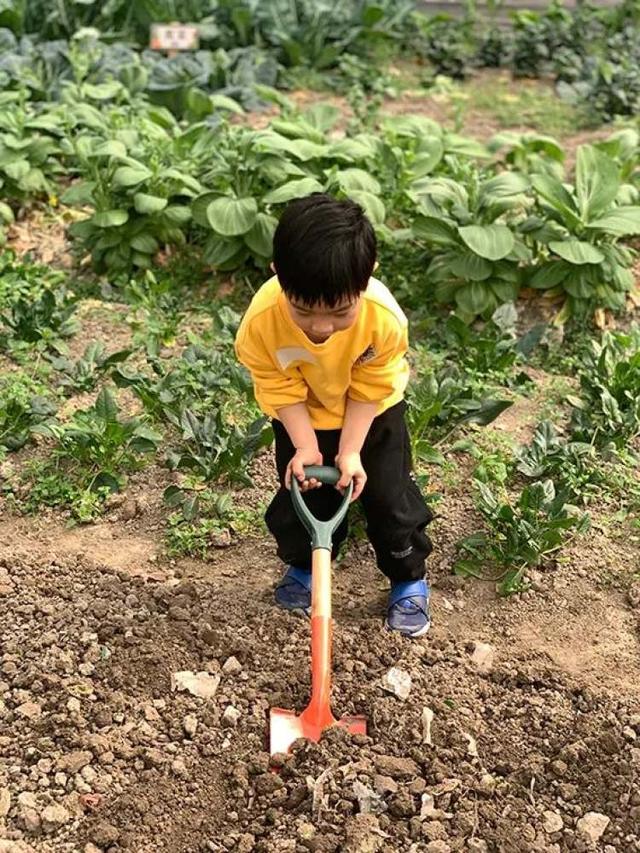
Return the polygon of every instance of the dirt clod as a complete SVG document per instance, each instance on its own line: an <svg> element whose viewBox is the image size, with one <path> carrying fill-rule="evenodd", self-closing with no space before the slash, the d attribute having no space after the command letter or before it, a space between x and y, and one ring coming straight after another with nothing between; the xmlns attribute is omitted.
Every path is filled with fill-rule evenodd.
<svg viewBox="0 0 640 853"><path fill-rule="evenodd" d="M90 751L74 751L63 756L58 760L57 765L58 770L66 773L75 774L91 762L93 756Z"/></svg>
<svg viewBox="0 0 640 853"><path fill-rule="evenodd" d="M222 717L222 725L228 728L232 728L236 726L241 717L241 712L236 708L232 706L228 706L225 710Z"/></svg>
<svg viewBox="0 0 640 853"><path fill-rule="evenodd" d="M545 831L550 834L562 831L564 824L562 817L557 813L549 810L543 811L543 827Z"/></svg>
<svg viewBox="0 0 640 853"><path fill-rule="evenodd" d="M101 849L106 849L117 842L120 837L120 831L113 825L106 822L99 822L93 829L91 833L91 841Z"/></svg>
<svg viewBox="0 0 640 853"><path fill-rule="evenodd" d="M70 820L71 815L62 805L49 805L43 811L41 817L42 825L45 832L54 832Z"/></svg>
<svg viewBox="0 0 640 853"><path fill-rule="evenodd" d="M375 853L381 848L383 834L380 829L378 819L372 815L358 815L348 820L345 827L346 842L344 846L345 853Z"/></svg>
<svg viewBox="0 0 640 853"><path fill-rule="evenodd" d="M235 656L230 656L225 662L222 668L223 673L226 675L236 675L242 671L242 666Z"/></svg>
<svg viewBox="0 0 640 853"><path fill-rule="evenodd" d="M223 530L212 534L210 539L212 547L223 550L229 548L232 544L232 539L230 531L227 529L223 529Z"/></svg>
<svg viewBox="0 0 640 853"><path fill-rule="evenodd" d="M382 774L390 777L393 779L410 779L416 776L419 771L418 766L414 759L384 755L374 757L374 762L377 770Z"/></svg>
<svg viewBox="0 0 640 853"><path fill-rule="evenodd" d="M383 676L382 683L384 690L394 695L403 701L407 699L411 691L412 680L410 674L398 667L393 667Z"/></svg>
<svg viewBox="0 0 640 853"><path fill-rule="evenodd" d="M576 827L579 833L594 844L599 841L610 823L610 818L603 814L595 812L589 812L578 820Z"/></svg>
<svg viewBox="0 0 640 853"><path fill-rule="evenodd" d="M478 671L482 673L488 673L492 670L494 663L495 652L494 647L489 644L481 642L475 642L471 660Z"/></svg>
<svg viewBox="0 0 640 853"><path fill-rule="evenodd" d="M128 500L123 504L119 514L121 520L126 522L132 520L138 516L140 512L140 507L137 501L133 500Z"/></svg>
<svg viewBox="0 0 640 853"><path fill-rule="evenodd" d="M478 838L470 838L467 842L467 849L472 853L487 853L488 849L487 842L482 839Z"/></svg>
<svg viewBox="0 0 640 853"><path fill-rule="evenodd" d="M412 817L417 811L415 802L408 790L402 789L395 795L391 799L389 803L389 812L396 817Z"/></svg>
<svg viewBox="0 0 640 853"><path fill-rule="evenodd" d="M184 718L183 722L183 726L185 733L189 738L193 739L197 731L198 725L198 721L196 715L190 714Z"/></svg>
<svg viewBox="0 0 640 853"><path fill-rule="evenodd" d="M435 840L429 842L426 846L427 853L450 853L451 847L448 843L442 840Z"/></svg>

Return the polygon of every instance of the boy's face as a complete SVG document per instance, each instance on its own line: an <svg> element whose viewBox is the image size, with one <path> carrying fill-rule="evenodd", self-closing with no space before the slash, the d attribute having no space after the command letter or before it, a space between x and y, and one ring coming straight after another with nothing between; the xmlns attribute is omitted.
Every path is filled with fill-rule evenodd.
<svg viewBox="0 0 640 853"><path fill-rule="evenodd" d="M317 344L325 342L333 333L350 328L357 319L361 302L361 296L346 298L331 308L321 303L311 306L286 297L290 314L294 322L312 342Z"/></svg>

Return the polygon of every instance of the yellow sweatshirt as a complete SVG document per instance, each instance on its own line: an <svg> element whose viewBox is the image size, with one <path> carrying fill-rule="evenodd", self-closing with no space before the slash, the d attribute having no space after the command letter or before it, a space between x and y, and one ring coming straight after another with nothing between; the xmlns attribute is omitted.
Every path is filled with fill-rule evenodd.
<svg viewBox="0 0 640 853"><path fill-rule="evenodd" d="M379 403L378 415L402 400L409 376L409 367L405 357L408 346L407 319L387 287L372 277L363 295L357 320L350 328L336 332L321 344L314 344L294 322L288 309L286 298L276 277L265 283L255 295L240 325L235 344L238 359L251 373L257 402L264 413L277 419L277 409L301 402L306 402L314 429L338 429L342 427L347 399Z"/></svg>

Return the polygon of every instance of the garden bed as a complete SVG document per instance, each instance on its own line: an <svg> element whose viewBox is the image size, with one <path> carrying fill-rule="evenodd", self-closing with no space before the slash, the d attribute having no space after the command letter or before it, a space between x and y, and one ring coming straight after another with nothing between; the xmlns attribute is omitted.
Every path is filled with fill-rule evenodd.
<svg viewBox="0 0 640 853"><path fill-rule="evenodd" d="M575 19L555 6L539 17L522 17L499 51L481 20L461 24L412 16L411 4L351 4L345 21L314 15L275 26L276 3L253 8L252 32L243 32L244 0L230 0L215 27L203 20L204 50L170 59L143 50L149 25L138 4L67 7L67 19L12 4L4 22L0 138L0 853L638 853L640 851L640 139L635 110L637 26L630 4L599 15L583 8ZM417 477L434 512L431 633L414 643L383 629L387 582L377 571L356 509L350 538L334 572L335 712L365 714L368 736L329 731L319 744L298 743L287 757L268 755L268 708L302 710L309 696L309 622L275 609L272 593L282 569L262 519L276 484L269 428L260 415L232 347L237 324L254 291L269 273L271 237L284 203L315 190L356 198L372 218L378 234L381 277L408 312L411 330L410 435ZM567 77L584 88L572 106L556 93ZM389 691L387 674L395 668L409 687L405 697ZM113 25L115 41L80 27ZM590 61L611 54L611 74Z"/></svg>
<svg viewBox="0 0 640 853"><path fill-rule="evenodd" d="M65 533L56 523L0 525L3 656L3 743L9 796L5 838L23 839L15 851L133 850L137 851L300 850L589 850L590 811L610 818L599 842L620 851L637 850L640 705L637 694L639 594L629 583L637 566L637 543L611 540L601 533L570 549L557 569L537 577L534 591L515 599L496 600L489 586L464 586L449 574L450 544L468 525L469 508L463 495L449 497L434 531L437 547L431 571L434 587L434 629L427 640L412 644L382 630L383 584L364 545L335 573L335 709L368 716L369 739L331 733L318 745L298 746L289 758L271 762L267 753L267 710L272 705L302 709L308 695L308 623L273 609L269 592L280 570L270 542L259 536L215 554L209 563L163 561L152 533L118 524ZM208 672L221 682L210 700L172 691L172 676L184 670ZM383 690L382 677L393 666L411 675L411 692L405 702ZM491 645L484 663L473 662L477 643ZM434 714L429 738L424 725L425 707ZM352 589L363 590L354 603Z"/></svg>

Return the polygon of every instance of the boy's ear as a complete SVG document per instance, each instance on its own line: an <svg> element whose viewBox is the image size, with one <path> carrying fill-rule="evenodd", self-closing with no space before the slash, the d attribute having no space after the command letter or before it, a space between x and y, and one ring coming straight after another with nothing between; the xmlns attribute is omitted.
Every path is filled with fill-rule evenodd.
<svg viewBox="0 0 640 853"><path fill-rule="evenodd" d="M378 269L379 265L379 262L376 260L374 264L373 270L374 272ZM272 267L273 269L273 264Z"/></svg>
<svg viewBox="0 0 640 853"><path fill-rule="evenodd" d="M272 261L270 264L270 268L273 273L276 274L277 274L276 267L275 269L275 265Z"/></svg>

